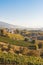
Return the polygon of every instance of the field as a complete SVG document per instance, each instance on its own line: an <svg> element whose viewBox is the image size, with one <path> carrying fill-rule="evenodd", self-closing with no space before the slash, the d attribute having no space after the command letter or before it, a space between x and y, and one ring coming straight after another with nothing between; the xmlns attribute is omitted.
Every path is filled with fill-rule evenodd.
<svg viewBox="0 0 43 65"><path fill-rule="evenodd" d="M23 46L28 47L30 45L28 44L32 44L27 41L28 42L26 42L22 40L14 40L10 38L6 37L0 36L0 42L3 42L16 45L19 46Z"/></svg>
<svg viewBox="0 0 43 65"><path fill-rule="evenodd" d="M19 54L15 53L13 54L9 52L5 53L3 53L0 49L0 65L39 65L43 65L43 58L42 58L39 56L33 56L35 55L31 56L23 54ZM0 42L3 42L4 45L4 43L8 44L9 42L10 45L14 45L18 46L27 47L27 49L29 45L35 45L33 44L28 41L18 40L14 40L8 37L0 36ZM23 51L24 53L25 51L26 50ZM26 52L27 52L28 51L26 51ZM31 53L32 53L32 52L31 51ZM35 53L35 52L34 51L34 53ZM3 64L1 64L1 63L2 63Z"/></svg>

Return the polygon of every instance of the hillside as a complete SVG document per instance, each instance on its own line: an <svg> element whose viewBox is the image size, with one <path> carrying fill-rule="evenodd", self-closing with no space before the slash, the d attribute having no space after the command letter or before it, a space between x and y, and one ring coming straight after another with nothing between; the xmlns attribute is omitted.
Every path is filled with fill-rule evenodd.
<svg viewBox="0 0 43 65"><path fill-rule="evenodd" d="M3 38L0 37L0 40L1 42L0 42L0 63L1 63L0 65L2 65L2 64L5 65L5 64L8 64L9 65L9 64L12 65L13 64L13 65L43 65L43 58L40 57L40 56L34 56L37 55L36 51L35 50L29 51L29 49L27 47L24 47L24 46L18 46L18 45L13 44L12 42L14 41L12 40L12 42L11 42L11 38L10 41L8 41L9 40L4 38L4 41ZM5 42L7 40L7 43ZM12 43L10 44L10 42ZM33 55L31 55L32 53ZM37 51L39 53L38 51ZM2 41L3 41L3 42ZM15 41L14 42L15 42ZM22 44L22 43L21 44ZM10 44L10 45L9 44ZM25 44L24 45L25 45ZM30 53L29 52L30 52ZM27 54L28 53L28 54ZM30 54L30 55L29 55ZM6 63L5 62L6 62Z"/></svg>
<svg viewBox="0 0 43 65"><path fill-rule="evenodd" d="M13 65L11 64L16 65L43 65L43 32L38 29L39 30L34 29L36 30L29 30L25 29L22 27L17 26L9 24L2 22L0 22L0 62L1 64L6 65L6 64L10 65L8 64ZM12 29L12 27L13 27L13 28ZM17 29L16 30L16 28L17 28ZM22 29L22 30L21 31L21 29ZM3 64L3 63L4 63L5 64Z"/></svg>

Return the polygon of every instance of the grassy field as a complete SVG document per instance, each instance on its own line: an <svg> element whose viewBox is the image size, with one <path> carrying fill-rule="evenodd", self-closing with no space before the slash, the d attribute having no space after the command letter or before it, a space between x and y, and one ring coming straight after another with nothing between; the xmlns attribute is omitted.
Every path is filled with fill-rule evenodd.
<svg viewBox="0 0 43 65"><path fill-rule="evenodd" d="M4 42L16 45L21 46L23 46L28 47L31 43L21 40L14 40L7 37L4 37L0 36L0 42Z"/></svg>

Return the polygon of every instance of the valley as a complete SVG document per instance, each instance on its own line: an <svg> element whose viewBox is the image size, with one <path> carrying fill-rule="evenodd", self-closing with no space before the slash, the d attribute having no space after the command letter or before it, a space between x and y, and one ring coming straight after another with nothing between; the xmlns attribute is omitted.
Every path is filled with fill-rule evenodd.
<svg viewBox="0 0 43 65"><path fill-rule="evenodd" d="M10 62L10 65L13 65L11 64L16 65L43 65L43 31L39 30L29 30L23 29L19 29L9 28L11 29L5 28L0 28L0 63L3 63L1 64L6 63L5 65L8 64L9 65Z"/></svg>

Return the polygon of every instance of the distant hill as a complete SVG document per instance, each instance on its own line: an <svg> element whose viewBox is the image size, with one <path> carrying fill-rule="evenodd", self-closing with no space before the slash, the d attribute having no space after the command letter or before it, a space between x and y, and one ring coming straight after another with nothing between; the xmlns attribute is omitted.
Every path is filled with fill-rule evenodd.
<svg viewBox="0 0 43 65"><path fill-rule="evenodd" d="M25 27L14 25L10 24L0 21L0 28L8 28L8 29L12 28L17 29L15 28L20 29L25 29Z"/></svg>
<svg viewBox="0 0 43 65"><path fill-rule="evenodd" d="M43 28L27 28L22 26L9 24L4 22L0 21L0 28L6 28L10 29L11 28L23 30L24 29L32 31L43 31Z"/></svg>

